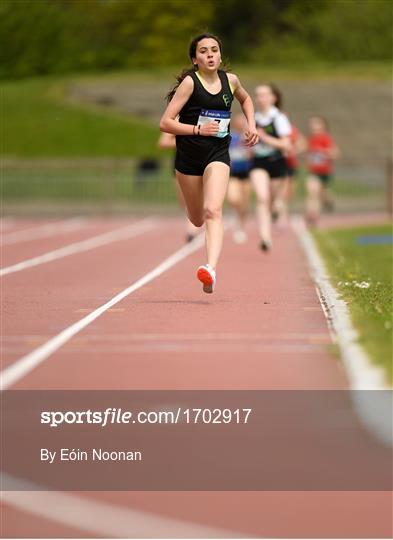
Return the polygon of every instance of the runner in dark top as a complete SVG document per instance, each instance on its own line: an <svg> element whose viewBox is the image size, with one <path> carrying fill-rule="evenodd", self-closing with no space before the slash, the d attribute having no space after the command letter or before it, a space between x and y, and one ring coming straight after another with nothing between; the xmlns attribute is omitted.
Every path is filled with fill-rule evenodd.
<svg viewBox="0 0 393 540"><path fill-rule="evenodd" d="M244 243L247 239L247 235L245 229L245 223L248 212L251 185L249 176L251 161L251 149L245 146L243 134L245 127L245 119L243 114L236 114L231 123L231 141L229 151L231 161L230 176L227 195L227 200L236 213L236 222L233 237L234 242L239 244Z"/></svg>
<svg viewBox="0 0 393 540"><path fill-rule="evenodd" d="M203 284L203 291L209 293L213 292L216 280L216 268L221 250L223 237L223 227L222 210L229 179L229 154L228 150L230 141L229 128L231 104L235 96L239 101L247 121L247 129L245 133L245 143L250 146L255 145L258 140L255 124L253 104L251 98L241 85L237 76L219 69L221 62L221 44L218 38L210 34L201 34L190 43L189 55L194 67L184 71L178 78L178 83L168 95L168 105L160 123L161 131L175 134L177 147L175 164L177 178L184 197L189 219L197 228L206 225L206 245L207 263L197 269L197 277Z"/></svg>

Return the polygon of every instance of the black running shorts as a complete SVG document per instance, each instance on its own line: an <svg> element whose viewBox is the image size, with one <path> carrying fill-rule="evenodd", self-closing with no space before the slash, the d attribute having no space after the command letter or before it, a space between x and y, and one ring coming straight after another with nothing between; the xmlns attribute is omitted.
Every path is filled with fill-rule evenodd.
<svg viewBox="0 0 393 540"><path fill-rule="evenodd" d="M175 166L176 170L183 174L198 176L202 176L206 167L211 163L216 161L224 163L230 167L229 147L230 135L223 139L212 137L205 137L201 136L191 137L176 137L176 151Z"/></svg>
<svg viewBox="0 0 393 540"><path fill-rule="evenodd" d="M284 178L287 174L287 169L285 159L282 157L272 159L267 157L255 157L252 162L251 170L258 169L262 169L266 171L269 175L271 179Z"/></svg>
<svg viewBox="0 0 393 540"><path fill-rule="evenodd" d="M230 173L230 177L236 179L240 181L248 181L249 179L249 175L250 171L248 170L240 170L242 171L237 170L233 170L231 169Z"/></svg>

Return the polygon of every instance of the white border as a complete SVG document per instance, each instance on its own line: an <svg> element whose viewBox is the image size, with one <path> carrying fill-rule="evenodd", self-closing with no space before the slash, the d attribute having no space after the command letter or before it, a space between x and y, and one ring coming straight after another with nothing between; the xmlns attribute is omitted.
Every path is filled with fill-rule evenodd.
<svg viewBox="0 0 393 540"><path fill-rule="evenodd" d="M352 324L346 302L340 296L329 280L328 272L311 235L307 229L302 218L298 217L291 219L291 225L298 238L307 258L311 275L316 285L320 301L330 329L340 350L342 361L347 374L351 390L387 390L373 405L367 393L353 392L352 396L355 400L355 407L363 423L385 444L392 446L392 427L390 423L390 416L382 413L387 410L384 405L391 406L392 396L386 381L383 369L373 364L362 347L358 344L358 334ZM385 396L387 401L381 406Z"/></svg>

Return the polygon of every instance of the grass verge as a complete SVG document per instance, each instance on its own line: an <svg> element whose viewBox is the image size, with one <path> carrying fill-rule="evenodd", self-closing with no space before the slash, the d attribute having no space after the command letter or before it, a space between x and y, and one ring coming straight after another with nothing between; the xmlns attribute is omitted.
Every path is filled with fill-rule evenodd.
<svg viewBox="0 0 393 540"><path fill-rule="evenodd" d="M157 154L157 141L159 133L157 127L129 115L105 115L93 110L76 107L53 97L54 87L66 84L58 79L44 78L2 83L1 91L3 131L1 154L10 157L18 158L41 157L81 157L86 156L143 157Z"/></svg>
<svg viewBox="0 0 393 540"><path fill-rule="evenodd" d="M385 237L392 234L391 225L319 231L314 231L314 236L327 265L332 283L347 303L352 320L359 333L359 342L365 349L373 362L385 369L388 381L393 385L392 340L393 314L392 275L393 254L391 243L373 243L379 237ZM369 242L363 239L365 237L370 238Z"/></svg>

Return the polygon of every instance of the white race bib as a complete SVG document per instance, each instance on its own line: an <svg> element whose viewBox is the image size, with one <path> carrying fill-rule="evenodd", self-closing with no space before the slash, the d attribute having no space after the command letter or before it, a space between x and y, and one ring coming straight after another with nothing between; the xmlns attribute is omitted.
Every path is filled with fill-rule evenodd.
<svg viewBox="0 0 393 540"><path fill-rule="evenodd" d="M309 162L314 165L320 165L326 163L327 159L326 155L324 153L320 152L309 152L308 156L309 158Z"/></svg>
<svg viewBox="0 0 393 540"><path fill-rule="evenodd" d="M224 111L210 110L202 109L199 116L197 124L200 126L214 121L219 124L219 129L218 133L214 136L222 138L228 135L231 113L230 111Z"/></svg>

